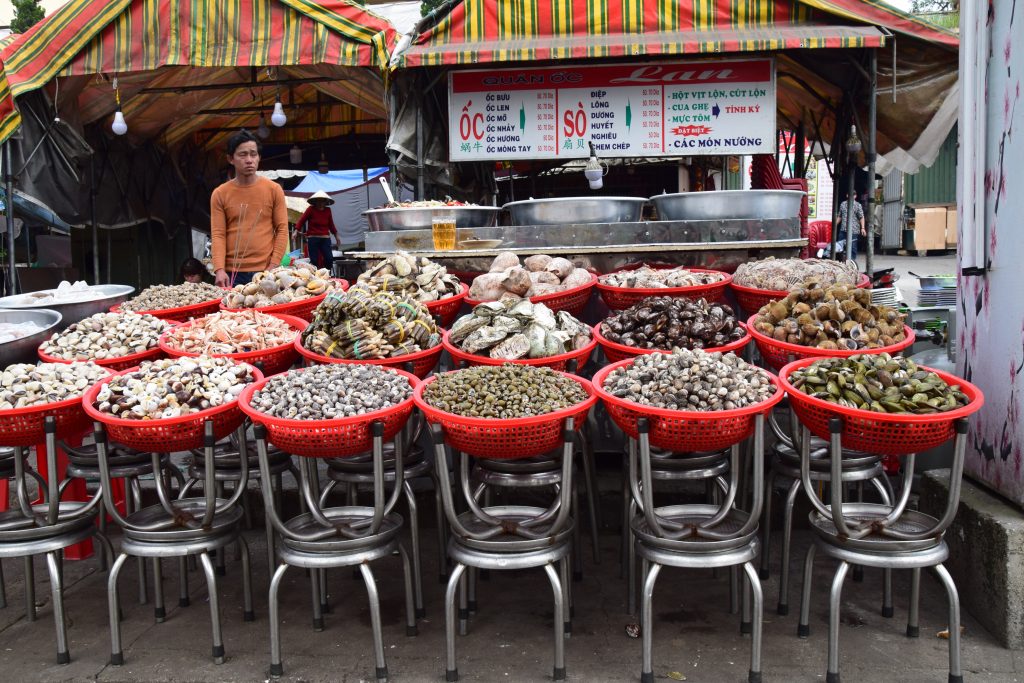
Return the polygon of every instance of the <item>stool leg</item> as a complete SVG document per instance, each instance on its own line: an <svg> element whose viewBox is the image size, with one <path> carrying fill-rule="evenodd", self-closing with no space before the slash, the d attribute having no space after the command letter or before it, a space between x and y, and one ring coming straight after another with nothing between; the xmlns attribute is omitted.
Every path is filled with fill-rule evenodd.
<svg viewBox="0 0 1024 683"><path fill-rule="evenodd" d="M268 617L270 622L271 656L270 675L275 678L283 675L283 667L281 657L279 606L279 591L280 585L289 565L283 563L278 566L271 579L268 597Z"/></svg>
<svg viewBox="0 0 1024 683"><path fill-rule="evenodd" d="M788 604L791 542L792 534L793 512L797 495L802 483L796 479L791 485L787 493L784 510L783 529L782 560L780 579L779 600L776 613L784 616L788 614Z"/></svg>
<svg viewBox="0 0 1024 683"><path fill-rule="evenodd" d="M426 617L423 601L421 574L421 558L418 516L418 508L412 488L407 480L402 483L409 510L409 527L411 536L412 552L412 566L415 601L415 617L420 618Z"/></svg>
<svg viewBox="0 0 1024 683"><path fill-rule="evenodd" d="M653 683L652 658L652 637L653 633L652 598L656 581L663 565L652 563L645 577L641 597L641 608L642 664L641 683Z"/></svg>
<svg viewBox="0 0 1024 683"><path fill-rule="evenodd" d="M467 582L469 577L465 574L471 573L472 567L468 573L464 574L459 582L459 636L465 636L468 632L468 622L469 614L468 603Z"/></svg>
<svg viewBox="0 0 1024 683"><path fill-rule="evenodd" d="M628 579L628 561L630 541L630 517L632 497L628 481L628 455L624 452L622 457L621 470L623 474L621 494L622 498L621 539L620 554L620 579Z"/></svg>
<svg viewBox="0 0 1024 683"><path fill-rule="evenodd" d="M226 546L216 549L215 566L215 572L217 576L226 576ZM225 486L223 482L217 482L216 487L216 498L222 500L227 498L225 491Z"/></svg>
<svg viewBox="0 0 1024 683"><path fill-rule="evenodd" d="M129 477L125 479L125 504L126 516L141 509L141 487L137 477ZM138 603L143 605L148 603L147 572L145 558L141 557L137 557L136 562L138 570Z"/></svg>
<svg viewBox="0 0 1024 683"><path fill-rule="evenodd" d="M379 681L384 681L389 677L384 655L382 629L380 615L379 597L374 577L369 564L365 562L359 565L367 590L369 601L371 624L373 635L376 666L376 676Z"/></svg>
<svg viewBox="0 0 1024 683"><path fill-rule="evenodd" d="M313 631L320 632L324 630L324 625L322 608L322 604L320 598L320 571L312 568L309 572L312 595L313 613Z"/></svg>
<svg viewBox="0 0 1024 683"><path fill-rule="evenodd" d="M730 591L730 602L729 613L733 615L740 613L740 602L739 569L734 566L729 569Z"/></svg>
<svg viewBox="0 0 1024 683"><path fill-rule="evenodd" d="M455 645L456 613L455 609L456 593L461 583L461 579L466 566L457 562L454 566L448 579L445 597L445 626L446 648L446 681L450 682L459 681L459 676L456 662Z"/></svg>
<svg viewBox="0 0 1024 683"><path fill-rule="evenodd" d="M963 679L960 658L961 651L960 622L960 606L957 588L951 576L942 563L932 567L947 591L949 608L949 622L948 626L949 638L949 655L950 669L948 679L949 683L962 683Z"/></svg>
<svg viewBox="0 0 1024 683"><path fill-rule="evenodd" d="M627 581L627 614L631 615L636 614L636 553L631 526L627 523L623 532L627 537L628 548L627 551L627 569L626 573ZM628 511L627 520L631 520L636 513L636 503L630 498L628 506Z"/></svg>
<svg viewBox="0 0 1024 683"><path fill-rule="evenodd" d="M466 607L470 615L475 615L478 609L477 596L477 586L479 575L481 571L474 567L470 567L467 573L468 575L466 580L468 589L467 596Z"/></svg>
<svg viewBox="0 0 1024 683"><path fill-rule="evenodd" d="M744 635L752 633L752 628L751 613L752 609L751 600L751 585L749 581L742 581L742 613L740 627L740 633ZM734 566L738 573L740 568Z"/></svg>
<svg viewBox="0 0 1024 683"><path fill-rule="evenodd" d="M571 637L573 612L572 607L570 572L570 561L567 557L559 561L560 580L562 591L562 595L564 622L563 634L567 638Z"/></svg>
<svg viewBox="0 0 1024 683"><path fill-rule="evenodd" d="M589 434L584 439L584 450L582 455L585 492L587 502L592 548L593 561L596 566L600 564L598 502L598 486L594 470L593 451ZM584 432L589 429L585 425Z"/></svg>
<svg viewBox="0 0 1024 683"><path fill-rule="evenodd" d="M574 522L573 528L572 565L572 581L582 581L583 576L582 569L582 551L581 530L582 522L579 512L579 504L578 485L573 485L571 493L571 512Z"/></svg>
<svg viewBox="0 0 1024 683"><path fill-rule="evenodd" d="M914 638L919 637L919 624L918 615L919 607L920 585L921 572L920 568L913 568L912 573L910 600L907 629L906 633L907 637Z"/></svg>
<svg viewBox="0 0 1024 683"><path fill-rule="evenodd" d="M68 649L67 633L62 591L62 574L58 567L57 559L59 550L45 554L51 583L51 595L57 640L57 664L70 664L70 657Z"/></svg>
<svg viewBox="0 0 1024 683"><path fill-rule="evenodd" d="M552 587L554 602L554 657L553 680L565 680L566 676L564 657L564 642L565 632L563 622L567 607L564 602L564 587L557 573L550 562L543 565Z"/></svg>
<svg viewBox="0 0 1024 683"><path fill-rule="evenodd" d="M826 677L826 683L840 683L839 666L839 623L841 603L841 592L850 564L845 561L841 561L834 577L830 593L829 617L828 654L828 665Z"/></svg>
<svg viewBox="0 0 1024 683"><path fill-rule="evenodd" d="M410 637L418 635L418 629L416 621L416 614L414 604L414 594L412 573L413 572L408 553L403 545L399 544L399 549L403 563L403 572L405 588L406 618L406 636Z"/></svg>
<svg viewBox="0 0 1024 683"><path fill-rule="evenodd" d="M34 561L32 556L25 556L24 561L25 589L26 609L26 617L29 622L35 622L36 616L34 574Z"/></svg>
<svg viewBox="0 0 1024 683"><path fill-rule="evenodd" d="M244 518L244 529L249 530L253 529L253 525L250 501L247 492L242 494L241 501ZM241 482L237 482L235 486L241 486Z"/></svg>
<svg viewBox="0 0 1024 683"><path fill-rule="evenodd" d="M123 665L124 661L121 645L120 614L117 584L117 577L129 556L122 552L112 564L108 577L108 608L111 636L111 651L110 664L114 666Z"/></svg>
<svg viewBox="0 0 1024 683"><path fill-rule="evenodd" d="M267 543L267 554L268 570L272 575L275 570L276 551L275 542L275 533L273 525L270 520L270 511L265 511L265 518L264 520ZM281 486L281 479L280 475L275 475L270 480L270 484L272 492L271 500L274 506L274 511L280 513L280 509L277 506L277 487Z"/></svg>
<svg viewBox="0 0 1024 683"><path fill-rule="evenodd" d="M883 571L883 601L881 613L883 617L890 618L894 616L894 612L892 590L892 570L886 567Z"/></svg>
<svg viewBox="0 0 1024 683"><path fill-rule="evenodd" d="M212 651L213 659L215 664L223 664L225 655L221 631L219 603L216 574L208 553L204 551L198 555L204 571L208 588L211 618L213 644ZM221 548L219 556L223 556L223 548Z"/></svg>
<svg viewBox="0 0 1024 683"><path fill-rule="evenodd" d="M2 562L0 562L0 608L7 608L7 601L5 583L3 571Z"/></svg>
<svg viewBox="0 0 1024 683"><path fill-rule="evenodd" d="M250 550L247 542L243 536L239 535L238 540L242 555L241 559L243 576L243 620L247 622L251 622L255 620L253 604L252 589L251 562Z"/></svg>
<svg viewBox="0 0 1024 683"><path fill-rule="evenodd" d="M153 576L154 594L154 616L156 623L164 623L166 616L162 584L162 568L160 558L153 557L152 560Z"/></svg>
<svg viewBox="0 0 1024 683"><path fill-rule="evenodd" d="M326 569L319 569L319 599L322 613L327 614L331 612L328 598L327 575Z"/></svg>
<svg viewBox="0 0 1024 683"><path fill-rule="evenodd" d="M748 683L760 683L762 678L761 671L761 652L763 617L763 592L758 575L752 564L748 562L742 566L747 576L749 585L752 591L753 610L751 648L751 663L748 678Z"/></svg>
<svg viewBox="0 0 1024 683"><path fill-rule="evenodd" d="M438 571L439 583L444 584L447 582L448 570L446 536L446 521L444 515L443 505L440 488L438 480L434 476L433 481L435 504L435 522L437 526L438 546Z"/></svg>
<svg viewBox="0 0 1024 683"><path fill-rule="evenodd" d="M762 524L763 525L760 570L759 577L763 580L767 580L770 576L770 559L772 515L772 502L775 478L775 472L769 469L766 477Z"/></svg>
<svg viewBox="0 0 1024 683"><path fill-rule="evenodd" d="M816 546L812 544L809 548L805 557L804 566L800 615L797 633L798 637L805 638L809 637L809 615L810 605L811 583Z"/></svg>
<svg viewBox="0 0 1024 683"><path fill-rule="evenodd" d="M189 607L190 601L188 579L188 559L185 555L179 558L179 607Z"/></svg>

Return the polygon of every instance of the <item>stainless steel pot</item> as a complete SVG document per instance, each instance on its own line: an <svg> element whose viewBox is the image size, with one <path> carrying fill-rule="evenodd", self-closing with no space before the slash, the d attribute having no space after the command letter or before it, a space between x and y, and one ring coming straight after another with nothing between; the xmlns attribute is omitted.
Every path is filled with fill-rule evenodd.
<svg viewBox="0 0 1024 683"><path fill-rule="evenodd" d="M431 229L433 218L439 215L455 215L457 229L495 226L501 209L497 207L479 206L453 206L451 207L423 208L418 207L370 209L362 213L366 216L370 231L391 231L398 230Z"/></svg>
<svg viewBox="0 0 1024 683"><path fill-rule="evenodd" d="M629 197L585 196L560 198L532 199L507 203L501 208L509 210L513 225L554 225L588 223L604 223L637 222L641 220L643 207L647 202L646 198Z"/></svg>
<svg viewBox="0 0 1024 683"><path fill-rule="evenodd" d="M41 343L57 332L62 320L61 314L56 311L48 309L16 310L0 309L0 323L14 323L33 322L43 327L39 332L4 343L0 343L0 370L14 363L33 363L38 360L37 349Z"/></svg>
<svg viewBox="0 0 1024 683"><path fill-rule="evenodd" d="M112 285L98 285L91 288L102 294L98 298L85 301L78 301L63 303L35 303L28 299L26 294L21 294L0 298L0 308L25 311L47 309L58 312L62 317L59 327L55 331L60 331L70 325L96 313L106 311L111 307L127 300L136 289L127 285ZM48 292L55 290L42 290Z"/></svg>
<svg viewBox="0 0 1024 683"><path fill-rule="evenodd" d="M692 192L657 195L650 198L656 208L660 220L712 220L735 219L780 219L798 216L804 192L791 190L726 190L724 191Z"/></svg>

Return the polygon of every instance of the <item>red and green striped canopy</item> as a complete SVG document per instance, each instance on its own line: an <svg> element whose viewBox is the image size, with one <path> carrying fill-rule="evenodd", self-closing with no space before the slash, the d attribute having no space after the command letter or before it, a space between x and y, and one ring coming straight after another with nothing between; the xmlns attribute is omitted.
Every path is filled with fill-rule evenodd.
<svg viewBox="0 0 1024 683"><path fill-rule="evenodd" d="M15 107L14 102L4 68L3 62L0 60L0 142L5 141L17 128L20 124L20 115L18 111Z"/></svg>
<svg viewBox="0 0 1024 683"><path fill-rule="evenodd" d="M415 40L413 46L396 60L400 66L418 66L655 55L674 55L817 48L879 47L885 36L873 26L880 25L955 47L956 36L878 2L857 0L464 0Z"/></svg>

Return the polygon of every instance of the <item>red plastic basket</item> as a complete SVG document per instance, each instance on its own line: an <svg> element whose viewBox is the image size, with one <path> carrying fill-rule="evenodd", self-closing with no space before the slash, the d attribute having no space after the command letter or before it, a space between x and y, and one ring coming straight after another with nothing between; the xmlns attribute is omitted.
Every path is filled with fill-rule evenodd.
<svg viewBox="0 0 1024 683"><path fill-rule="evenodd" d="M737 284L733 281L730 286L741 309L751 315L756 313L765 305L774 301L782 299L790 292L786 290L778 290L760 289L742 286ZM870 288L871 280L866 274L861 274L856 288Z"/></svg>
<svg viewBox="0 0 1024 683"><path fill-rule="evenodd" d="M138 366L141 362L157 359L163 357L163 351L159 345L144 351L115 358L110 358L90 361L95 364L116 372ZM37 350L37 354L42 361L48 363L54 363L69 364L75 362L84 362L61 359L51 356L44 352L41 345Z"/></svg>
<svg viewBox="0 0 1024 683"><path fill-rule="evenodd" d="M180 417L154 420L133 420L118 418L110 414L102 413L93 406L100 388L115 377L132 371L126 370L104 379L87 390L81 401L88 418L103 424L111 441L139 451L165 453L184 451L203 446L206 420L213 420L214 438L221 440L237 428L245 417L236 400L219 406ZM252 371L256 382L264 378L261 372L254 367Z"/></svg>
<svg viewBox="0 0 1024 683"><path fill-rule="evenodd" d="M428 302L424 303L431 315L440 317L440 326L446 328L450 327L457 317L464 300L468 297L469 286L464 283L460 283L460 292L452 297L440 300Z"/></svg>
<svg viewBox="0 0 1024 683"><path fill-rule="evenodd" d="M612 363L654 353L670 353L672 350L658 349L642 349L621 344L609 340L600 333L601 322L593 328L594 339L601 346L608 361ZM745 335L739 339L721 347L705 348L704 351L709 353L718 352L735 352L745 347L752 338L748 330ZM745 331L747 326L742 323L738 323Z"/></svg>
<svg viewBox="0 0 1024 683"><path fill-rule="evenodd" d="M227 354L205 354L214 357L224 357L253 365L259 363L264 376L268 377L284 371L290 368L299 357L292 341L269 349ZM161 335L158 343L161 350L171 357L197 357L204 354L185 351L169 345L167 341L169 331ZM307 321L294 316L278 314L269 314L285 322L300 333L309 325ZM189 322L178 327L183 327L193 324Z"/></svg>
<svg viewBox="0 0 1024 683"><path fill-rule="evenodd" d="M530 297L531 303L542 303L553 311L565 311L576 317L580 317L591 296L591 291L598 282L597 275L591 274L591 282L563 291L545 295ZM471 308L485 302L468 298L464 300Z"/></svg>
<svg viewBox="0 0 1024 683"><path fill-rule="evenodd" d="M885 353L895 355L914 344L915 335L914 331L904 324L905 339L897 344L872 349L844 350L831 350L799 345L778 341L757 331L754 326L755 314L750 317L746 324L748 332L753 338L760 354L765 363L777 371L792 360L813 357L848 357L853 355L864 354L871 355Z"/></svg>
<svg viewBox="0 0 1024 683"><path fill-rule="evenodd" d="M732 275L719 271L696 268L686 268L692 272L715 273L722 275L724 279L716 283L683 287L659 288L631 288L612 286L598 281L596 286L607 307L612 310L624 310L649 297L658 296L665 296L692 299L698 299L703 298L709 301L719 301L724 298L724 294L732 280Z"/></svg>
<svg viewBox="0 0 1024 683"><path fill-rule="evenodd" d="M257 312L294 316L300 318L308 322L312 321L314 309L332 292L328 291L320 295L287 303L255 308ZM333 277L333 281L340 284L341 291L346 291L349 286L348 280ZM252 309L228 309L222 302L219 306L221 310L235 311L254 310Z"/></svg>
<svg viewBox="0 0 1024 683"><path fill-rule="evenodd" d="M423 392L430 383L436 380L436 376L425 381L416 388L414 395L415 404L423 413L428 422L442 427L447 443L453 448L474 456L491 459L522 459L544 454L562 445L562 432L565 418L574 417L574 429L580 429L597 398L590 382L575 375L562 373L585 388L588 397L580 403L545 415L511 419L494 419L465 417L439 410L428 404L423 397Z"/></svg>
<svg viewBox="0 0 1024 683"><path fill-rule="evenodd" d="M359 360L330 358L314 352L302 346L301 335L295 339L294 345L298 352L306 361L307 366L312 363L319 364L358 364L377 365L404 370L407 363L412 363L412 373L420 379L424 378L431 373L438 363L444 347L440 343L429 349L393 358Z"/></svg>
<svg viewBox="0 0 1024 683"><path fill-rule="evenodd" d="M219 310L221 299L215 299L213 300L176 308L151 310L149 311L135 311L140 314L148 314L161 319L178 322L186 322L191 319L211 314ZM108 309L114 313L123 313L120 303Z"/></svg>
<svg viewBox="0 0 1024 683"><path fill-rule="evenodd" d="M245 388L239 398L240 409L256 423L262 424L267 428L268 439L273 445L288 453L304 457L327 458L350 456L368 451L372 445L371 423L377 421L384 424L384 441L392 439L408 420L414 407L412 397L392 407L357 416L324 420L297 420L272 417L253 408L251 402L254 393L267 384L268 378ZM406 378L414 389L420 381L413 375L400 370L395 371Z"/></svg>
<svg viewBox="0 0 1024 683"><path fill-rule="evenodd" d="M743 441L753 433L756 415L767 413L785 397L777 378L768 373L777 390L773 396L757 404L740 409L704 412L661 409L637 403L613 396L602 387L612 370L632 364L635 359L628 359L604 367L596 373L593 380L595 392L599 395L614 422L631 438L638 438L637 421L642 417L648 419L650 424L649 439L652 446L680 453L690 453L721 450Z"/></svg>
<svg viewBox="0 0 1024 683"><path fill-rule="evenodd" d="M43 443L45 439L44 422L46 417L51 416L55 418L57 427L56 436L60 439L76 436L89 429L91 421L83 409L83 401L82 396L42 405L16 409L0 410L0 440L5 446L18 447L29 447Z"/></svg>
<svg viewBox="0 0 1024 683"><path fill-rule="evenodd" d="M800 421L814 435L826 440L830 439L829 420L835 416L843 420L841 439L844 448L877 454L897 456L923 452L941 445L955 436L954 424L958 419L971 415L982 407L984 400L982 392L973 384L947 373L923 366L917 366L922 370L934 372L949 385L958 384L970 401L967 405L948 412L923 415L880 413L836 405L813 397L793 387L788 379L792 372L815 362L816 358L806 358L787 364L780 373L780 383L789 395L792 407Z"/></svg>
<svg viewBox="0 0 1024 683"><path fill-rule="evenodd" d="M469 366L498 366L508 363L541 367L547 367L560 371L565 371L569 361L575 359L577 363L577 369L581 369L585 366L597 344L596 339L592 339L586 346L580 349L549 357L532 359L527 358L512 360L491 358L463 351L449 341L450 331L445 331L442 340L442 344L456 362L466 361Z"/></svg>

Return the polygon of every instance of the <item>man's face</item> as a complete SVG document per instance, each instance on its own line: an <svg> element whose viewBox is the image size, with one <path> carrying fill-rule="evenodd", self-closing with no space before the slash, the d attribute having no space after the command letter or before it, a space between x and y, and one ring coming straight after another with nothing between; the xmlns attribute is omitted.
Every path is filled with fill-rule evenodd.
<svg viewBox="0 0 1024 683"><path fill-rule="evenodd" d="M260 157L256 142L251 141L247 141L238 146L233 154L228 156L228 160L235 170L237 176L251 176L255 175L258 168Z"/></svg>
<svg viewBox="0 0 1024 683"><path fill-rule="evenodd" d="M191 274L185 276L184 281L192 283L198 283L202 282L202 274Z"/></svg>

